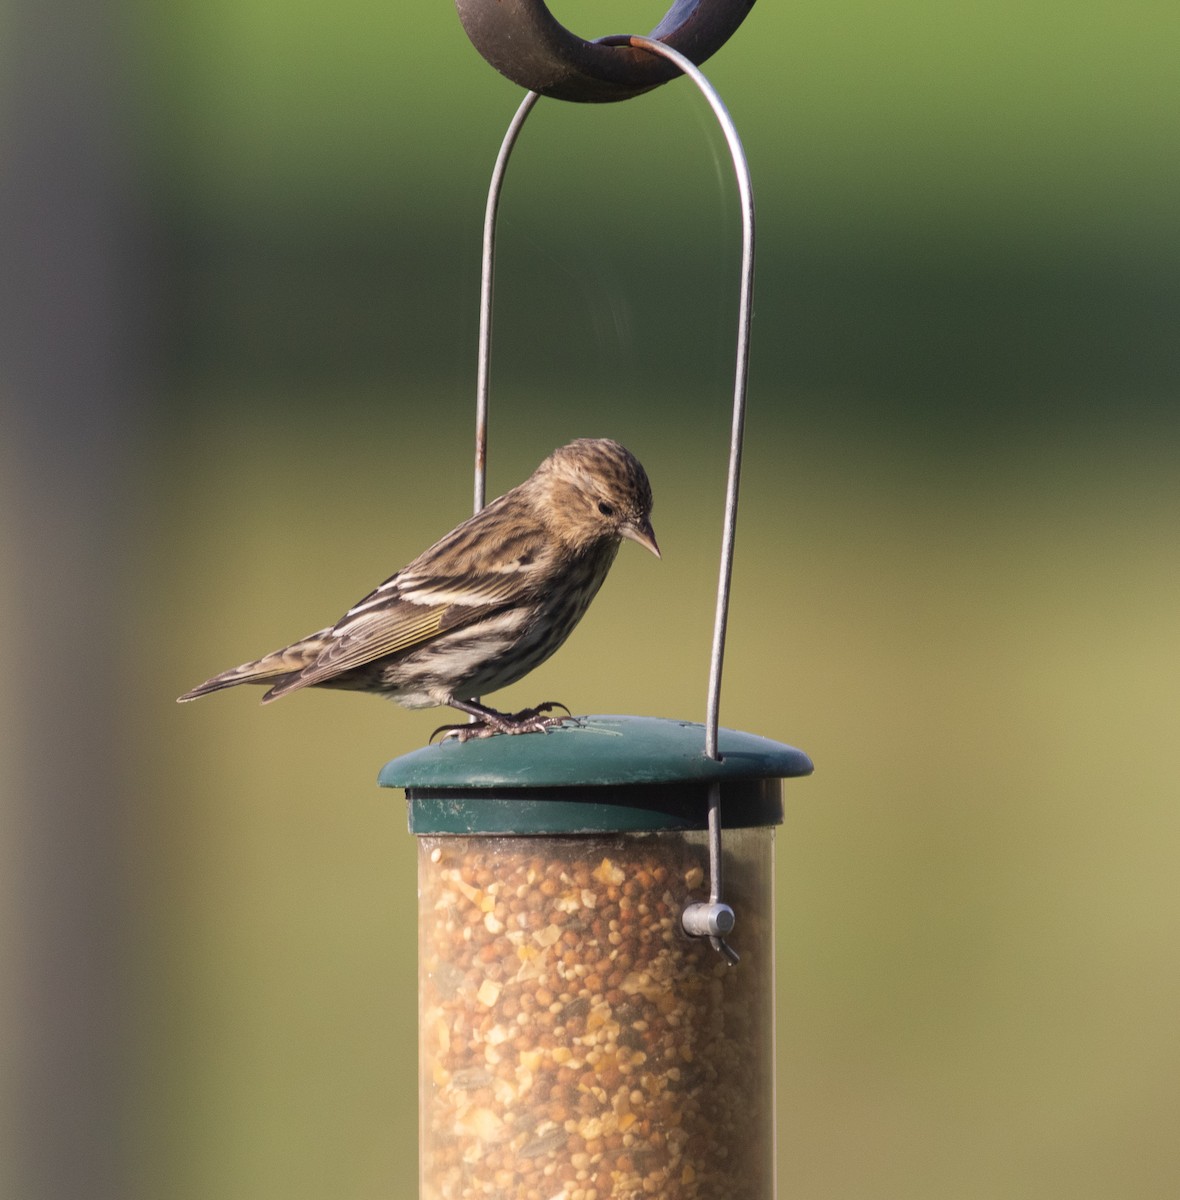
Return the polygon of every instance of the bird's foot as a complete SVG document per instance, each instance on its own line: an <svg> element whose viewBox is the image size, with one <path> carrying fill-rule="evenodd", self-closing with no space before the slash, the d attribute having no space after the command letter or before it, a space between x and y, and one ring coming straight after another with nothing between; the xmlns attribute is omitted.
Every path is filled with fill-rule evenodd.
<svg viewBox="0 0 1180 1200"><path fill-rule="evenodd" d="M567 707L559 702L547 701L536 706L513 713L505 713L473 704L455 705L465 711L470 708L475 719L467 723L441 726L432 733L430 742L441 733L443 741L453 739L461 743L471 739L492 737L497 734L515 735L529 733L543 733L567 721L576 720ZM565 714L556 716L546 715L559 708Z"/></svg>

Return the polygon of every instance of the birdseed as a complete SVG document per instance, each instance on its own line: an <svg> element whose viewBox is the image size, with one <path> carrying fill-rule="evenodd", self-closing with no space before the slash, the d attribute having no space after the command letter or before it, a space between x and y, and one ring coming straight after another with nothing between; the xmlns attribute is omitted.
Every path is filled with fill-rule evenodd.
<svg viewBox="0 0 1180 1200"><path fill-rule="evenodd" d="M420 837L421 1196L428 1200L760 1200L773 1196L773 968L771 930L771 828L725 833L725 898L738 914L733 943L742 958L729 968L706 940L688 938L679 925L684 906L707 899L707 851L702 833L577 837Z"/></svg>

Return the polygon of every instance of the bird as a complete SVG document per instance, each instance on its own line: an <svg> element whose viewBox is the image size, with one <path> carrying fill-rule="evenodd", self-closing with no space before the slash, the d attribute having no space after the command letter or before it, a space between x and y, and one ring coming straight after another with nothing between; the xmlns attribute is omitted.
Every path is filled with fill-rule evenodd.
<svg viewBox="0 0 1180 1200"><path fill-rule="evenodd" d="M257 659L218 674L177 698L182 703L239 684L267 684L263 704L308 686L374 692L410 709L448 706L469 716L469 722L434 730L461 741L501 734L543 732L569 718L566 707L552 700L511 714L481 704L480 697L516 682L553 655L573 631L603 583L625 538L662 557L651 522L652 492L647 473L636 457L619 442L605 438L580 438L551 452L528 478L478 511L357 602L335 623Z"/></svg>

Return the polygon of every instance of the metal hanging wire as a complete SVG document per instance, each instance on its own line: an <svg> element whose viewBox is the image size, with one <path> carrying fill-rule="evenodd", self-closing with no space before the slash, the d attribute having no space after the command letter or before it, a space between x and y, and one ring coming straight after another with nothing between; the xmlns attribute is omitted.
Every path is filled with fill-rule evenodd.
<svg viewBox="0 0 1180 1200"><path fill-rule="evenodd" d="M695 84L716 115L730 152L738 188L742 226L742 249L738 324L732 418L724 518L707 699L704 755L719 761L718 743L720 696L731 587L747 389L754 272L755 215L751 178L740 136L720 96L692 60L658 40L635 34L600 39L601 44L636 48L667 59ZM541 96L531 90L520 105L505 135L494 167L485 211L481 280L474 493L474 509L477 513L486 503L486 483L495 250L497 215L507 166L525 121ZM724 939L734 926L734 911L722 901L722 874L720 784L714 781L708 795L708 836L710 871L710 901L688 906L681 918L686 931L695 936L707 937L714 948L732 965L739 957Z"/></svg>
<svg viewBox="0 0 1180 1200"><path fill-rule="evenodd" d="M717 761L720 696L731 587L746 400L754 271L755 216L751 178L740 136L720 96L691 60L659 41L635 34L600 39L606 45L628 45L667 58L699 88L717 117L730 152L737 182L742 222L742 252L733 409L722 542L707 697L705 755ZM526 118L541 97L538 92L529 92L521 103L505 135L492 173L484 219L477 390L474 508L477 513L486 503L486 483L495 248L497 215L508 163Z"/></svg>

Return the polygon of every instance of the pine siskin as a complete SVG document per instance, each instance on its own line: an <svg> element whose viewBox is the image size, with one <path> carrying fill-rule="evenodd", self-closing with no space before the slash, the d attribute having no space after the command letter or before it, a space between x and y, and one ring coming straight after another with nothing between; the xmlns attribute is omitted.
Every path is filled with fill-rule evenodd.
<svg viewBox="0 0 1180 1200"><path fill-rule="evenodd" d="M551 702L514 714L499 713L472 699L515 682L549 658L567 639L603 583L624 537L661 556L650 521L653 494L640 462L619 443L606 439L579 439L551 453L528 479L468 519L355 605L336 623L275 652L222 673L179 697L181 702L241 683L268 684L263 704L308 685L376 692L410 708L448 705L476 718L472 724L445 728L459 738L540 731L561 720L542 714L561 706Z"/></svg>

